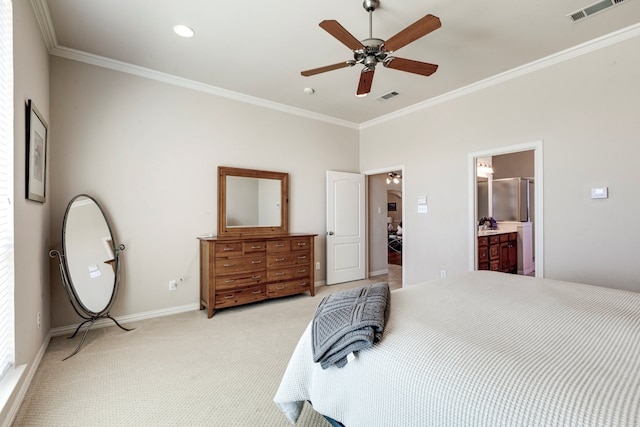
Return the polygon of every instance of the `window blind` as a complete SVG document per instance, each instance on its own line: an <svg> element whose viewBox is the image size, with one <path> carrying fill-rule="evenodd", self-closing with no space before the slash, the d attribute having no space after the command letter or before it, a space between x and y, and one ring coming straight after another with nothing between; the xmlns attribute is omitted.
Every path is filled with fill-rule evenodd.
<svg viewBox="0 0 640 427"><path fill-rule="evenodd" d="M14 287L13 202L13 148L14 144L13 123L14 118L13 81L13 55L12 4L11 0L0 0L0 380L14 363L14 306L13 297Z"/></svg>

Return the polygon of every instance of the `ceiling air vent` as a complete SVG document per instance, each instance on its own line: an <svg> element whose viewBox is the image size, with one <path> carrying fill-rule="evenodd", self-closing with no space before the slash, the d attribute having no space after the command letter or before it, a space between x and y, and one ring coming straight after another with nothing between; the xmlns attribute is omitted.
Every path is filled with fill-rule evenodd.
<svg viewBox="0 0 640 427"><path fill-rule="evenodd" d="M571 13L567 15L572 22L576 22L583 19L603 11L609 8L618 4L622 3L628 0L602 0L577 11Z"/></svg>
<svg viewBox="0 0 640 427"><path fill-rule="evenodd" d="M395 97L399 95L399 93L394 91L392 91L376 99L379 101L382 102L388 101L390 99Z"/></svg>

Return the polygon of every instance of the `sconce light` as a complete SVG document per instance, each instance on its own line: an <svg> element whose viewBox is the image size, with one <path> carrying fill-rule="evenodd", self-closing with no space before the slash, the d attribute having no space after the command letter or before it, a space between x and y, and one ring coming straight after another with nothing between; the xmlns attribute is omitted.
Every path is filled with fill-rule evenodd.
<svg viewBox="0 0 640 427"><path fill-rule="evenodd" d="M489 174L493 174L495 172L494 171L491 164L489 163L478 161L477 164L477 176L487 178Z"/></svg>
<svg viewBox="0 0 640 427"><path fill-rule="evenodd" d="M395 184L399 184L402 177L401 175L395 172L389 172L386 181L387 184L391 184L392 182Z"/></svg>

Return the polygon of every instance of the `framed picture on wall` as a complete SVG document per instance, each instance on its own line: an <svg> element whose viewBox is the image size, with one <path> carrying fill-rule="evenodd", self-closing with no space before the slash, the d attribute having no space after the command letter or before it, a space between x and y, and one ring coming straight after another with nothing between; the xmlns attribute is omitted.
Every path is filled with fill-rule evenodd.
<svg viewBox="0 0 640 427"><path fill-rule="evenodd" d="M389 203L388 204L388 211L396 211L397 209L397 207L396 202L391 202Z"/></svg>
<svg viewBox="0 0 640 427"><path fill-rule="evenodd" d="M47 132L47 125L42 116L35 106L32 100L28 100L26 107L26 199L44 203L46 199L46 174Z"/></svg>

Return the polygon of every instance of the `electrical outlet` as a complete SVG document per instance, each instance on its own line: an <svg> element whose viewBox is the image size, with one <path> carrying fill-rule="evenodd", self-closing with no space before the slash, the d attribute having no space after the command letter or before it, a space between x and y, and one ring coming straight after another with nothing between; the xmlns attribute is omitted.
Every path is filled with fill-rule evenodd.
<svg viewBox="0 0 640 427"><path fill-rule="evenodd" d="M173 280L169 281L169 290L172 291L176 291L177 289L177 282L176 280Z"/></svg>
<svg viewBox="0 0 640 427"><path fill-rule="evenodd" d="M445 270L441 270L440 273L440 277L442 278L446 278L447 276L447 271Z"/></svg>
<svg viewBox="0 0 640 427"><path fill-rule="evenodd" d="M41 314L39 311L37 314L37 329L40 329L41 327Z"/></svg>
<svg viewBox="0 0 640 427"><path fill-rule="evenodd" d="M320 262L316 262L316 270L320 270Z"/></svg>

